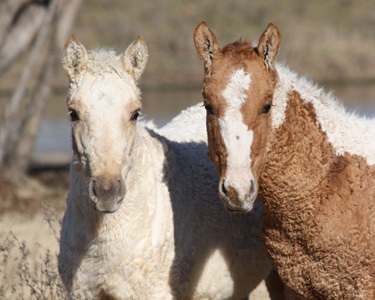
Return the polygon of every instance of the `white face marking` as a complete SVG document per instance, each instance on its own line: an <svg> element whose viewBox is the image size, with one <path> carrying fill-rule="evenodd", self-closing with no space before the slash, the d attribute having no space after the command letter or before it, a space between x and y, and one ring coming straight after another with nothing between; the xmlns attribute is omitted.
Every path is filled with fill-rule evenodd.
<svg viewBox="0 0 375 300"><path fill-rule="evenodd" d="M232 187L236 189L239 197L243 200L249 191L250 180L254 179L251 169L251 161L250 157L251 147L253 140L253 132L249 130L247 125L243 121L242 114L240 110L247 97L246 93L249 89L251 80L250 74L248 74L242 69L238 69L233 73L229 83L222 94L226 101L227 107L224 116L218 120L220 126L222 137L228 153L227 160L227 172L224 180Z"/></svg>

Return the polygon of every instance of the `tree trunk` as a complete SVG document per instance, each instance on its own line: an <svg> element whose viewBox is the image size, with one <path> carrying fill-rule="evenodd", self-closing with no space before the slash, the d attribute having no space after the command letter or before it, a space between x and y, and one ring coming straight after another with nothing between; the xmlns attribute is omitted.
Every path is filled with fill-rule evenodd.
<svg viewBox="0 0 375 300"><path fill-rule="evenodd" d="M40 29L46 13L46 7L40 4L31 3L27 7L22 15L18 19L16 23L14 23L7 36L3 41L0 56L0 77L20 54L21 54L27 49L34 39Z"/></svg>
<svg viewBox="0 0 375 300"><path fill-rule="evenodd" d="M39 129L40 121L45 103L45 99L50 95L54 66L56 61L55 56L52 51L49 51L48 57L46 59L36 86L32 95L26 112L25 117L22 121L21 126L15 139L7 145L6 153L10 153L5 165L6 173L13 178L17 178L26 173L32 150Z"/></svg>
<svg viewBox="0 0 375 300"><path fill-rule="evenodd" d="M0 136L0 169L4 168L5 159L7 154L5 150L7 145L13 140L12 133L12 122L14 122L16 113L19 107L28 83L33 73L37 58L40 53L45 40L46 39L59 3L59 0L52 0L49 5L48 12L45 17L30 55L22 74L18 85L9 104L5 108L0 124L1 125Z"/></svg>
<svg viewBox="0 0 375 300"><path fill-rule="evenodd" d="M60 61L64 42L67 40L71 30L73 22L81 2L81 0L49 0L48 11L46 12L29 57L22 74L17 88L9 104L6 106L0 121L0 170L16 179L26 172L38 131L43 110L46 100L50 94L53 81L53 75ZM36 61L47 38L50 28L56 28L56 32L51 36L51 40L49 48L44 60L43 66L37 82L27 104L27 110L24 116L17 132L14 131L16 121L15 117L21 103L27 84L30 80L31 76L35 76L35 69ZM25 4L25 0L2 0L5 1L0 4L0 8L4 7L12 1ZM60 14L56 14L59 9Z"/></svg>
<svg viewBox="0 0 375 300"><path fill-rule="evenodd" d="M49 96L51 92L51 87L53 83L53 76L60 62L63 46L71 31L73 22L79 6L82 0L66 0L62 2L61 12L57 23L57 30L54 36L54 40L50 45L48 55L43 67L42 72L28 106L28 112L25 117L20 128L19 135L12 148L15 149L10 151L12 154L9 159L9 171L12 172L12 177L16 177L26 172L36 138L46 100Z"/></svg>
<svg viewBox="0 0 375 300"><path fill-rule="evenodd" d="M0 45L2 45L3 44L8 32L12 22L16 14L20 9L25 4L31 0L1 0L0 5Z"/></svg>

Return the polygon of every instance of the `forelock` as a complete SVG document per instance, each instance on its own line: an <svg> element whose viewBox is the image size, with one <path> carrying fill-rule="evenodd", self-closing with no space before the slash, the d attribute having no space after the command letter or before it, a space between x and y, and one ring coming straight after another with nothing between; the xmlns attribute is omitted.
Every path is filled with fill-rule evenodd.
<svg viewBox="0 0 375 300"><path fill-rule="evenodd" d="M124 67L121 62L120 57L114 50L110 49L96 49L88 52L89 59L85 67L86 71L93 74L98 75L105 73L117 73L121 77L130 77L130 75L126 73Z"/></svg>
<svg viewBox="0 0 375 300"><path fill-rule="evenodd" d="M254 53L255 49L256 48L252 47L250 43L246 41L240 39L240 40L234 42L227 45L222 49L222 53L224 56L228 56L235 57L239 60L245 59L248 58Z"/></svg>

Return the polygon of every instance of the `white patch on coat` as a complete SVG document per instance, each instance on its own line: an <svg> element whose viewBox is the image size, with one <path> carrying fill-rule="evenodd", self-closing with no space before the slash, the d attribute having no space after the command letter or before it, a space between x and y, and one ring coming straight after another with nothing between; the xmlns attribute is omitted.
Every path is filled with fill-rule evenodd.
<svg viewBox="0 0 375 300"><path fill-rule="evenodd" d="M253 138L253 133L244 122L242 117L241 108L247 97L246 93L249 89L251 80L250 74L248 74L242 69L237 69L232 75L231 79L222 94L226 101L226 110L224 116L218 119L223 140L228 153L227 160L227 171L225 179L226 183L236 190L240 198L244 199L249 190L249 181L254 179L251 169L251 162L250 155Z"/></svg>
<svg viewBox="0 0 375 300"><path fill-rule="evenodd" d="M273 102L272 115L272 120L273 128L277 128L285 121L285 113L288 93L295 91L299 93L304 101L312 103L316 111L317 119L323 131L327 134L328 140L335 149L336 155L341 156L346 152L352 155L357 155L365 158L369 165L375 165L375 119L358 116L357 114L348 112L340 102L330 94L325 93L323 89L319 88L304 78L301 78L284 66L276 65L280 80L275 91Z"/></svg>
<svg viewBox="0 0 375 300"><path fill-rule="evenodd" d="M234 283L230 275L231 273L226 257L224 253L218 249L215 249L207 258L205 262L201 265L204 265L202 273L202 277L208 278L207 282L203 283L202 281L198 283L197 289L203 290L204 285L208 285L212 291L212 293L219 289L224 283L226 286L226 291L224 291L215 299L231 299L235 289ZM211 273L216 274L226 274L220 279L212 277L214 276L209 277Z"/></svg>

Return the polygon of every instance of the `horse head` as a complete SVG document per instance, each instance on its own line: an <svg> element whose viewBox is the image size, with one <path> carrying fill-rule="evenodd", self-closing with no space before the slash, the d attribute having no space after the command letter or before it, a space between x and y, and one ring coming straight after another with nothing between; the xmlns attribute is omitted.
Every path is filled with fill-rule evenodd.
<svg viewBox="0 0 375 300"><path fill-rule="evenodd" d="M91 201L94 208L100 212L115 212L120 206L126 192L125 181L131 165L131 153L135 145L137 119L140 113L141 107L140 93L137 84L146 64L148 56L147 47L142 37L138 37L121 55L116 55L112 50L97 50L88 52L82 44L72 36L65 45L63 59L63 66L68 73L70 82L67 103L72 128L73 160L72 168L76 169L85 182L88 189L88 197Z"/></svg>
<svg viewBox="0 0 375 300"><path fill-rule="evenodd" d="M274 91L278 77L274 65L279 50L280 36L278 29L270 23L259 40L257 47L253 47L248 43L240 40L227 45L221 49L214 34L205 23L201 22L195 30L194 37L195 46L198 54L204 65L204 85L202 93L207 114L206 121L209 147L208 154L220 174L219 193L229 209L235 211L247 211L251 210L258 193L258 180L265 156L268 133L271 129L271 120L270 113Z"/></svg>

